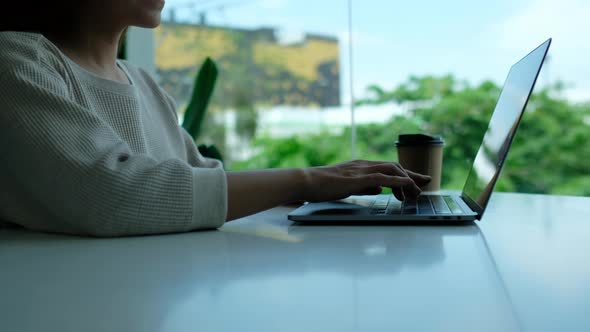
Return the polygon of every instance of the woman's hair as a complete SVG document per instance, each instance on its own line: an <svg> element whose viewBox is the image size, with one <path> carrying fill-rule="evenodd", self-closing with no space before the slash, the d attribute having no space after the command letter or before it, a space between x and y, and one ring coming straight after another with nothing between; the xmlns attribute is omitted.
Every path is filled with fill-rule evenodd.
<svg viewBox="0 0 590 332"><path fill-rule="evenodd" d="M44 34L59 34L68 33L75 29L81 19L81 10L87 1L83 0L17 0L11 1L10 5L0 11L0 31L19 31L36 32Z"/></svg>
<svg viewBox="0 0 590 332"><path fill-rule="evenodd" d="M10 0L16 2L7 9L0 11L0 31L15 31L34 32L42 34L46 36L66 36L77 30L79 24L83 19L84 7L89 0ZM124 48L123 46L127 29L125 29L119 42L119 55L124 57Z"/></svg>

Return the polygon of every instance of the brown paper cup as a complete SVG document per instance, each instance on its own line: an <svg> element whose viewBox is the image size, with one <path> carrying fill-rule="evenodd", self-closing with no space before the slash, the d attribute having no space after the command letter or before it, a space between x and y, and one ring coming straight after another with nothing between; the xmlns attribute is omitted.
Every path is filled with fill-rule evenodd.
<svg viewBox="0 0 590 332"><path fill-rule="evenodd" d="M422 134L415 134L411 135L400 135L396 144L399 163L406 169L422 174L431 176L432 180L428 185L422 188L425 191L436 191L440 189L442 170L443 152L444 142L440 137Z"/></svg>

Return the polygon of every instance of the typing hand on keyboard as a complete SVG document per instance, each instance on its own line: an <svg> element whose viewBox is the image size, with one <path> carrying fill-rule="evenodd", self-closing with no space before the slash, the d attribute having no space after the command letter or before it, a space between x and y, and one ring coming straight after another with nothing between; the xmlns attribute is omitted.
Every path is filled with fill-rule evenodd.
<svg viewBox="0 0 590 332"><path fill-rule="evenodd" d="M383 187L391 188L395 197L401 201L414 198L421 193L420 188L430 182L431 178L405 169L398 163L389 162L355 160L331 166L312 167L302 169L303 187L302 193L297 195L307 201L312 202L341 199L353 195L371 195L380 194Z"/></svg>

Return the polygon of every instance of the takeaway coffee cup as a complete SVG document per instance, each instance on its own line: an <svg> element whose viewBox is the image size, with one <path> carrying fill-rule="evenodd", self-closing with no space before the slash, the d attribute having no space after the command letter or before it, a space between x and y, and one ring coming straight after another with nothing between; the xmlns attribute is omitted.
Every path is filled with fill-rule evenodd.
<svg viewBox="0 0 590 332"><path fill-rule="evenodd" d="M430 183L421 189L428 191L433 191L440 190L442 167L442 162L444 142L440 136L435 136L424 134L403 134L398 136L398 140L395 144L397 148L398 159L400 164L406 169L433 177Z"/></svg>

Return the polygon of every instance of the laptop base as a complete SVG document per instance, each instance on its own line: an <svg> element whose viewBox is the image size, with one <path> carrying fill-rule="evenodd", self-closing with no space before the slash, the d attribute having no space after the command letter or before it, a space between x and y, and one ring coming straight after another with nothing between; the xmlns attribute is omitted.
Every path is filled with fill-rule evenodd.
<svg viewBox="0 0 590 332"><path fill-rule="evenodd" d="M326 225L339 225L350 224L368 225L372 224L379 225L431 225L452 224L454 225L474 221L477 216L457 195L450 195L461 207L464 212L459 214L417 214L411 215L389 214L374 214L374 206L376 202L385 199L396 200L390 195L377 195L375 196L352 196L344 200L316 203L308 203L291 212L288 216L290 220L305 224L312 223L316 224L320 223Z"/></svg>

